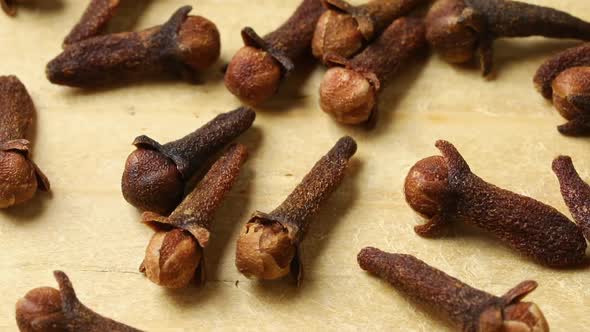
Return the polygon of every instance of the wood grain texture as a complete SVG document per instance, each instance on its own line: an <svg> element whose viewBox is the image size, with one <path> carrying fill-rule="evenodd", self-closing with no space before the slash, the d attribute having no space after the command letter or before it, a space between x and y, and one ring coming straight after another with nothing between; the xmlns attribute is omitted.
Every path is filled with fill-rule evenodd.
<svg viewBox="0 0 590 332"><path fill-rule="evenodd" d="M462 225L454 226L451 236L429 241L414 234L413 226L421 222L403 199L403 181L410 167L420 159L438 153L433 144L438 138L453 141L478 175L501 187L536 198L568 214L550 165L559 153L572 156L583 179L590 182L590 140L562 137L555 128L564 121L535 90L531 80L538 66L549 56L577 42L540 39L499 40L496 44L496 79L486 82L476 68L452 67L434 56L401 72L383 91L377 127L371 131L337 125L318 108L318 88L325 69L310 67L286 82L278 95L260 109L254 127L237 141L247 145L252 156L216 216L211 243L207 249L208 281L206 288L169 292L149 282L137 270L152 231L138 222L141 214L125 202L120 191L120 177L134 137L145 134L164 143L203 125L217 114L237 108L240 102L225 90L221 68L242 45L239 29L248 24L258 31L271 31L290 15L300 0L189 0L149 1L133 29L141 29L160 23L181 5L192 4L195 12L216 22L222 37L222 61L202 76L202 84L191 85L179 80L146 81L95 91L84 91L49 85L43 72L45 64L61 51L61 41L82 14L86 1L61 0L63 6L20 7L16 19L0 15L0 45L10 45L0 48L0 74L17 74L27 87L35 103L38 116L33 158L52 181L53 195L39 194L27 205L0 211L0 331L16 331L14 303L30 289L40 286L55 286L51 271L59 269L68 273L82 302L99 313L138 328L153 331L196 330L243 330L246 322L252 322L251 330L266 331L297 330L328 330L453 331L452 327L385 283L367 275L356 265L356 254L365 245L415 255L475 287L499 296L522 279L536 279L540 286L528 299L539 304L554 331L582 331L590 325L587 309L590 305L589 270L554 270L538 265L487 236ZM246 280L234 267L235 242L240 229L254 210L268 211L280 204L322 154L343 135L352 135L360 146L345 180L311 223L312 231L302 244L307 278L299 290L287 281L264 283ZM590 2L576 0L526 0L574 13L590 21Z"/></svg>

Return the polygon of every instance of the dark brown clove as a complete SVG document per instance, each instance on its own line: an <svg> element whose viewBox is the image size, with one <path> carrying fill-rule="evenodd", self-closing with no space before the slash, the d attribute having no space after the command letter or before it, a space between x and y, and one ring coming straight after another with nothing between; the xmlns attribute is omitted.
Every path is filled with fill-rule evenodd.
<svg viewBox="0 0 590 332"><path fill-rule="evenodd" d="M368 246L359 252L357 259L361 268L387 281L396 288L417 300L432 306L436 310L446 316L464 332L523 332L527 331L548 332L549 326L539 307L534 303L520 301L527 295L537 288L537 282L530 280L523 281L502 296L498 297L474 288L410 255L389 253Z"/></svg>
<svg viewBox="0 0 590 332"><path fill-rule="evenodd" d="M70 45L74 44L86 39L97 36L106 26L109 21L111 20L120 4L120 0L91 0L80 20L64 40L64 47Z"/></svg>
<svg viewBox="0 0 590 332"><path fill-rule="evenodd" d="M362 5L354 6L343 0L323 0L324 5L328 10L320 17L315 30L312 42L312 50L315 57L323 61L325 56L332 54L344 58L350 58L358 52L375 38L396 19L404 15L420 5L424 4L428 0L372 0Z"/></svg>
<svg viewBox="0 0 590 332"><path fill-rule="evenodd" d="M507 37L517 37L540 36L555 38L569 38L585 40L590 40L590 24L564 12L553 9L515 1L503 0L440 0L431 7L427 17L427 40L445 61L452 63L464 63L469 61L477 54L480 59L483 74L487 75L491 72L493 64L493 41L498 38Z"/></svg>
<svg viewBox="0 0 590 332"><path fill-rule="evenodd" d="M179 71L191 75L212 65L218 59L220 52L220 44L219 33L215 25L210 21L200 16L187 16L193 7L186 6L177 10L166 24L138 32L129 32L100 36L85 40L68 47L58 56L47 64L46 73L50 83L78 87L94 85L119 78L124 74L160 71Z"/></svg>
<svg viewBox="0 0 590 332"><path fill-rule="evenodd" d="M82 304L78 299L71 283L65 272L55 271L54 274L59 286L59 290L48 287L37 288L30 291L26 294L24 298L18 300L16 307L16 319L18 327L21 332L101 332L105 331L118 332L139 332L140 330L131 327L102 316L96 313Z"/></svg>
<svg viewBox="0 0 590 332"><path fill-rule="evenodd" d="M26 88L16 76L0 76L0 208L6 208L30 200L35 194L37 190L48 191L50 186L46 177L30 158L30 142L25 139L35 118L35 108L32 100Z"/></svg>
<svg viewBox="0 0 590 332"><path fill-rule="evenodd" d="M205 271L203 250L208 244L211 231L211 225L215 211L219 206L226 193L230 190L237 179L241 167L247 158L247 150L245 146L238 144L231 146L213 165L205 176L194 189L172 213L168 218L151 212L145 212L142 216L142 221L153 226L157 231L146 250L146 256L140 268L153 283L170 288L181 288L187 286L197 275L201 284L205 281ZM166 228L175 227L171 231Z"/></svg>
<svg viewBox="0 0 590 332"><path fill-rule="evenodd" d="M349 159L355 154L357 147L356 142L350 137L343 137L336 144L312 169L295 189L280 206L270 213L256 212L246 224L243 229L237 242L236 259L236 265L239 271L248 277L254 277L267 280L280 278L290 273L296 277L298 282L302 279L302 268L299 253L299 247L308 229L310 217L318 211L321 205L339 185L344 178Z"/></svg>
<svg viewBox="0 0 590 332"><path fill-rule="evenodd" d="M586 239L590 240L590 185L583 181L573 165L572 159L568 156L560 156L553 161L552 168L559 181L562 196L574 219L585 235Z"/></svg>
<svg viewBox="0 0 590 332"><path fill-rule="evenodd" d="M415 227L415 232L421 236L435 236L451 221L461 221L486 230L516 250L546 265L554 267L569 266L581 263L585 257L586 242L579 228L565 216L555 209L536 200L497 187L484 181L472 173L467 163L451 143L437 140L436 147L442 152L442 156L434 156L421 160L412 167L405 181L405 192L406 200L413 209L428 220L426 224Z"/></svg>
<svg viewBox="0 0 590 332"><path fill-rule="evenodd" d="M324 10L320 0L303 0L290 18L276 30L262 38L251 28L247 27L242 30L242 36L245 46L236 53L229 64L225 76L225 84L229 91L247 104L254 105L259 104L268 99L276 93L283 79L294 70L296 64L309 52L314 31L317 21Z"/></svg>
<svg viewBox="0 0 590 332"><path fill-rule="evenodd" d="M181 201L184 191L185 184L213 155L238 136L251 127L256 116L255 112L247 108L240 108L233 111L219 115L211 121L194 132L178 140L162 145L145 135L137 137L133 143L137 148L127 159L122 179L122 190L124 198L131 204L142 210L154 212L164 215L173 210Z"/></svg>
<svg viewBox="0 0 590 332"><path fill-rule="evenodd" d="M326 59L333 65L340 65L329 69L326 73L320 86L320 104L323 111L331 115L336 121L346 124L359 124L367 121L373 116L377 108L377 97L383 86L397 71L404 63L419 52L425 45L425 27L419 19L401 18L390 25L379 38L362 52L350 60L330 56Z"/></svg>

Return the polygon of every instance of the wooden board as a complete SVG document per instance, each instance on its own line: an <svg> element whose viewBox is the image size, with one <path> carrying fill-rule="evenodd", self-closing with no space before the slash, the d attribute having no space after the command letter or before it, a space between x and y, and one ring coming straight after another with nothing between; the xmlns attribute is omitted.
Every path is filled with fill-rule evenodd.
<svg viewBox="0 0 590 332"><path fill-rule="evenodd" d="M538 39L502 40L496 43L497 76L485 81L475 69L448 66L435 56L403 70L383 92L379 122L373 131L339 126L319 110L317 93L324 69L309 66L289 80L278 97L259 110L254 128L238 140L250 147L252 154L238 182L217 215L208 255L209 282L204 289L166 290L151 283L137 271L152 231L138 222L139 213L124 201L119 189L122 169L134 137L144 133L162 141L173 140L199 127L215 115L239 107L239 102L224 88L221 68L241 45L239 30L247 24L264 34L280 24L292 12L299 0L222 0L125 2L127 19L116 19L120 27L139 29L161 23L178 7L191 2L195 12L216 22L221 33L223 49L221 62L202 76L202 84L191 85L181 81L146 81L108 89L84 91L50 85L44 75L44 65L60 51L62 39L79 17L87 1L37 1L44 5L22 8L16 18L0 17L0 74L17 74L30 90L39 114L33 157L52 181L53 194L39 194L32 203L0 212L0 331L15 331L14 302L34 286L55 286L51 272L57 268L68 272L83 302L98 312L149 331L194 330L341 330L445 331L453 328L385 283L362 272L356 264L356 253L367 244L395 252L410 253L478 288L500 295L523 279L536 279L541 285L529 298L540 305L554 331L583 331L590 327L590 278L588 269L558 270L545 268L519 255L488 236L458 224L447 237L430 241L416 236L411 228L421 220L405 203L401 185L408 170L417 160L436 153L435 139L448 139L458 147L477 174L490 182L551 204L568 215L550 166L557 154L571 154L584 179L590 180L590 140L559 136L555 127L564 121L533 88L532 75L545 58L575 42ZM268 211L278 205L317 160L343 135L353 135L360 145L348 177L313 222L312 233L304 242L305 280L300 289L285 281L265 283L247 280L234 267L235 243L240 228L254 210ZM532 3L560 8L590 20L590 2L575 0L527 0ZM142 15L134 14L133 7L140 8Z"/></svg>

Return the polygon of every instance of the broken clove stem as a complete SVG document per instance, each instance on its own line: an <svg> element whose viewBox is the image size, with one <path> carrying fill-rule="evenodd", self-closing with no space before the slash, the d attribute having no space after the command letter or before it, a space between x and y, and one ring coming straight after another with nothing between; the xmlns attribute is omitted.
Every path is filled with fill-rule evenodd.
<svg viewBox="0 0 590 332"><path fill-rule="evenodd" d="M493 41L498 38L507 37L518 37L541 36L553 38L568 38L584 40L590 40L590 23L584 21L564 12L554 9L515 1L503 0L440 0L432 6L427 16L427 40L445 61L452 63L464 63L469 61L477 54L480 60L482 71L484 75L490 74L493 66Z"/></svg>
<svg viewBox="0 0 590 332"><path fill-rule="evenodd" d="M138 148L128 156L122 178L122 190L124 198L132 205L142 210L154 212L164 215L173 210L180 202L184 193L185 184L213 155L238 136L250 128L256 116L256 112L244 107L219 115L196 131L176 141L170 142L163 145L144 135L137 137L133 144Z"/></svg>
<svg viewBox="0 0 590 332"><path fill-rule="evenodd" d="M486 182L471 172L467 163L451 143L442 140L436 142L436 147L442 152L442 156L434 156L421 160L411 168L405 182L405 194L407 203L418 213L427 219L427 223L414 228L419 236L429 237L438 235L445 226L453 221L461 221L488 231L514 249L548 266L559 267L576 265L582 262L585 256L586 242L580 229L565 216L555 209L532 198L523 196L497 187Z"/></svg>
<svg viewBox="0 0 590 332"><path fill-rule="evenodd" d="M368 246L360 251L357 258L359 266L363 269L387 281L396 288L415 299L431 306L446 316L464 332L491 331L526 331L549 332L549 326L542 312L535 303L520 301L527 295L536 289L538 285L535 281L527 280L522 282L500 297L495 296L483 291L474 288L410 255L389 253Z"/></svg>
<svg viewBox="0 0 590 332"><path fill-rule="evenodd" d="M64 40L64 48L68 46L90 38L99 35L114 15L120 4L120 0L91 0L88 6L79 21Z"/></svg>
<svg viewBox="0 0 590 332"><path fill-rule="evenodd" d="M229 91L247 104L254 105L264 102L276 93L283 79L295 69L295 65L309 52L314 31L317 21L324 10L320 0L303 0L299 6L288 20L276 30L261 38L252 28L247 27L242 30L242 36L245 46L236 53L229 64L225 76L225 84Z"/></svg>
<svg viewBox="0 0 590 332"><path fill-rule="evenodd" d="M248 277L256 277L262 279L278 279L290 273L300 282L302 278L302 268L299 253L299 247L308 229L310 217L318 212L321 205L342 182L350 158L356 153L357 145L353 138L347 136L340 139L336 144L325 156L320 159L302 181L280 206L270 213L256 212L243 228L237 242L236 259L236 265L239 271Z"/></svg>
<svg viewBox="0 0 590 332"><path fill-rule="evenodd" d="M425 45L425 29L421 19L401 18L390 25L376 41L370 45L361 53L349 60L342 58L328 56L327 60L330 64L335 66L327 71L320 86L320 105L322 110L332 116L336 121L346 124L357 124L366 122L375 116L378 104L377 99L379 93L388 79L392 77L402 65L419 52Z"/></svg>
<svg viewBox="0 0 590 332"><path fill-rule="evenodd" d="M140 268L153 283L170 288L181 288L187 286L191 280L197 279L202 286L205 280L205 269L203 249L208 245L214 213L239 176L241 166L245 163L248 153L246 147L240 144L236 144L229 147L227 151L216 161L204 177L193 190L172 213L168 218L151 212L143 212L142 221L154 227L157 232L153 237L147 249L145 258ZM173 231L165 230L173 226Z"/></svg>
<svg viewBox="0 0 590 332"><path fill-rule="evenodd" d="M100 332L104 331L121 332L140 332L140 330L131 327L102 316L96 313L82 304L78 299L71 283L65 272L55 271L54 276L57 281L59 286L59 290L48 287L37 288L30 291L21 299L16 303L16 319L20 332L53 332L57 331L74 332Z"/></svg>
<svg viewBox="0 0 590 332"><path fill-rule="evenodd" d="M79 42L68 47L46 66L46 75L51 83L75 87L82 87L95 85L108 81L115 80L128 73L141 73L157 71L169 71L180 72L191 76L197 72L209 67L218 59L220 52L219 32L212 22L200 16L187 16L193 7L187 6L179 8L165 25L155 27L139 32L128 32L95 37Z"/></svg>

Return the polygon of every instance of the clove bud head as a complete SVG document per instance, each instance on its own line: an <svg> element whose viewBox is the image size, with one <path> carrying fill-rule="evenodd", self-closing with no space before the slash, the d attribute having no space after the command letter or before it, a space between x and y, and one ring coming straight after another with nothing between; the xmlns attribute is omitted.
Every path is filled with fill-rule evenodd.
<svg viewBox="0 0 590 332"><path fill-rule="evenodd" d="M34 196L38 188L37 171L33 164L26 156L19 152L11 150L4 151L0 150L0 208L4 208L19 204L29 200Z"/></svg>
<svg viewBox="0 0 590 332"><path fill-rule="evenodd" d="M158 285L169 288L182 288L188 285L195 277L195 273L200 263L202 255L202 249L198 244L195 238L189 233L180 229L174 229L170 231L159 231L154 234L146 250L145 258L141 269L151 281Z"/></svg>
<svg viewBox="0 0 590 332"><path fill-rule="evenodd" d="M327 10L320 18L317 24L312 41L312 51L314 56L325 63L325 55L335 54L344 58L348 58L354 55L361 48L365 41L365 39L358 26L357 20L351 15L346 13L342 13L335 10Z"/></svg>
<svg viewBox="0 0 590 332"><path fill-rule="evenodd" d="M549 326L541 310L535 303L525 302L520 302L507 306L503 311L503 331L508 332L537 332L535 331L543 332L550 331Z"/></svg>
<svg viewBox="0 0 590 332"><path fill-rule="evenodd" d="M582 95L590 95L590 67L574 67L566 70L559 74L552 83L553 95L553 103L555 107L564 118L568 120L572 120L583 114L590 115L590 114L587 114L590 110L583 110L575 106L570 100L570 97Z"/></svg>
<svg viewBox="0 0 590 332"><path fill-rule="evenodd" d="M330 115L337 121L344 124L358 124L367 121L371 115L376 105L376 90L373 84L363 75L355 71L341 67L333 67L327 71L320 85L320 101L321 109Z"/></svg>
<svg viewBox="0 0 590 332"><path fill-rule="evenodd" d="M215 24L206 18L199 16L188 16L180 28L178 38L179 42L178 47L181 59L186 64L196 71L201 71L211 66L216 62L220 55L220 37L219 32Z"/></svg>
<svg viewBox="0 0 590 332"><path fill-rule="evenodd" d="M63 325L64 319L62 311L62 303L60 291L50 287L42 287L31 290L27 293L24 298L19 299L16 305L16 319L18 328L22 332L58 332L66 330Z"/></svg>
<svg viewBox="0 0 590 332"><path fill-rule="evenodd" d="M410 170L405 180L404 190L407 203L418 213L424 217L431 218L440 213L445 205L448 189L448 168L446 162L442 156L431 156L417 162Z"/></svg>

